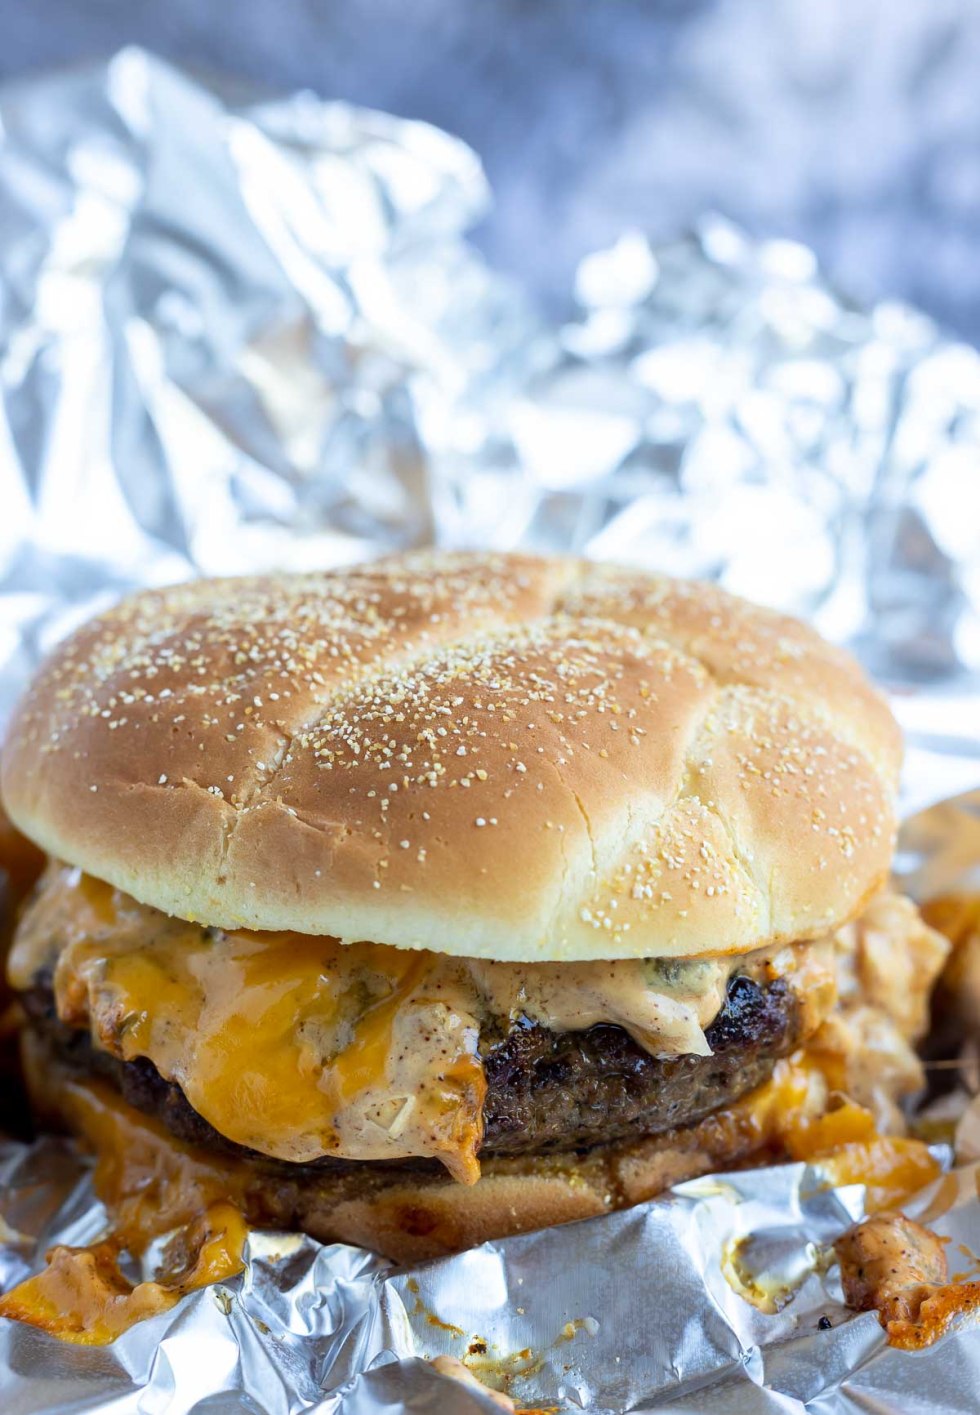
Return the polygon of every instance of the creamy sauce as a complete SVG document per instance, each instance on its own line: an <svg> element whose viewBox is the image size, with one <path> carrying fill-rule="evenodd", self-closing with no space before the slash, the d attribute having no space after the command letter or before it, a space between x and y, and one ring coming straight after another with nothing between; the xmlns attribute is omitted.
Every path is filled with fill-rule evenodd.
<svg viewBox="0 0 980 1415"><path fill-rule="evenodd" d="M909 898L887 891L875 896L856 920L840 929L835 936L839 990L843 1007L869 1007L890 1018L903 1038L913 1042L925 1034L929 1024L929 1001L931 989L952 949L949 940L935 928L930 927Z"/></svg>
<svg viewBox="0 0 980 1415"><path fill-rule="evenodd" d="M764 979L790 977L804 1004L804 1032L817 1024L835 999L831 944L799 945L740 958L540 964L491 963L296 934L225 933L171 918L72 868L52 866L20 926L8 966L12 985L24 991L42 969L52 969L58 1014L70 1026L89 1029L97 1045L121 1059L149 1058L165 1078L180 1085L192 1107L225 1137L271 1156L304 1163L327 1153L360 1160L434 1155L463 1183L478 1179L485 1078L478 1050L481 1026L488 1020L526 1017L560 1031L615 1022L653 1055L709 1054L704 1029L721 1009L729 978L736 971Z"/></svg>

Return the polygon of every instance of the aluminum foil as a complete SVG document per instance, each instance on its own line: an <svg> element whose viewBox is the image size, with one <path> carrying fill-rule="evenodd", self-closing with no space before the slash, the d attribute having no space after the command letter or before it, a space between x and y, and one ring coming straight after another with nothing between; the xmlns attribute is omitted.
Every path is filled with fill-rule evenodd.
<svg viewBox="0 0 980 1415"><path fill-rule="evenodd" d="M463 144L432 128L301 96L283 102L235 104L139 51L125 51L105 66L6 89L0 97L0 681L7 704L39 651L76 621L129 587L192 575L340 563L407 546L461 537L460 526L476 527L499 491L448 473L449 450L485 450L496 399L526 376L537 328L524 299L487 268L460 236L487 206L487 187L476 157Z"/></svg>
<svg viewBox="0 0 980 1415"><path fill-rule="evenodd" d="M929 319L894 303L863 312L842 299L819 274L811 251L788 241L755 242L720 218L710 218L688 239L656 249L638 233L583 261L576 286L582 317L562 331L560 363L531 385L515 414L518 449L546 486L549 468L559 481L535 512L531 535L546 541L562 504L575 519L574 538L592 555L625 558L719 581L735 592L811 618L829 638L852 644L879 674L910 680L980 665L980 353L943 341Z"/></svg>
<svg viewBox="0 0 980 1415"><path fill-rule="evenodd" d="M719 217L665 248L633 233L583 263L565 327L547 327L524 295L488 267L465 238L490 199L477 159L463 144L428 127L299 95L275 102L204 84L133 49L104 64L4 90L0 103L0 718L44 649L80 619L128 588L197 574L332 564L426 543L573 550L721 580L732 589L809 616L891 682L911 746L905 796L908 811L980 783L976 672L980 671L980 358L904 307L856 310L822 279L808 251L783 241L753 242ZM887 1348L874 1315L847 1316L825 1247L862 1212L860 1187L822 1192L802 1165L695 1181L632 1211L488 1246L410 1274L359 1251L280 1234L252 1234L243 1276L200 1292L102 1350L65 1347L28 1328L0 1322L0 1407L6 1412L109 1410L116 1412L476 1412L487 1402L434 1371L424 1358L486 1342L487 1356L467 1360L527 1403L593 1411L974 1411L980 1382L980 1332L962 1332L913 1357ZM85 1162L68 1143L45 1138L29 1149L9 1142L0 1157L0 1286L24 1276L51 1242L86 1243L105 1222ZM898 861L913 886L927 892L980 859L973 800L918 817ZM937 1228L974 1254L980 1251L976 1116L960 1124L968 1163L943 1180ZM778 1315L765 1316L739 1297L721 1275L725 1244L750 1235L753 1257L793 1293Z"/></svg>
<svg viewBox="0 0 980 1415"><path fill-rule="evenodd" d="M830 1247L864 1213L862 1185L826 1190L808 1165L795 1164L707 1177L679 1185L662 1198L619 1213L495 1243L412 1270L399 1270L360 1250L277 1233L252 1233L243 1276L192 1294L172 1311L138 1325L108 1348L72 1348L17 1322L0 1322L0 1395L7 1415L104 1409L116 1412L320 1412L324 1415L384 1415L398 1411L451 1415L494 1410L490 1402L437 1373L427 1362L439 1353L458 1356L487 1384L505 1385L520 1405L611 1415L667 1409L738 1415L744 1411L802 1412L974 1412L980 1381L980 1328L964 1328L914 1356L888 1347L875 1315L846 1313ZM97 1237L105 1215L91 1193L87 1167L67 1143L44 1139L31 1148L8 1144L0 1161L0 1211L7 1241L0 1249L0 1286L24 1276L51 1242L85 1243ZM980 1164L954 1168L905 1207L949 1241L950 1267L975 1277L980 1250ZM738 1243L743 1264L785 1304L771 1316L744 1299L724 1275L724 1257Z"/></svg>
<svg viewBox="0 0 980 1415"><path fill-rule="evenodd" d="M860 312L825 284L806 248L783 241L753 242L718 217L684 240L655 249L637 233L582 262L574 318L562 329L545 328L521 293L485 265L463 235L487 208L488 188L473 152L434 128L299 95L280 101L240 101L133 49L104 65L8 88L0 96L0 704L12 697L39 650L92 609L131 586L194 574L343 562L402 546L434 542L576 550L717 578L752 597L811 615L832 638L854 642L878 671L905 679L980 667L980 353L943 340L927 318L896 304Z"/></svg>

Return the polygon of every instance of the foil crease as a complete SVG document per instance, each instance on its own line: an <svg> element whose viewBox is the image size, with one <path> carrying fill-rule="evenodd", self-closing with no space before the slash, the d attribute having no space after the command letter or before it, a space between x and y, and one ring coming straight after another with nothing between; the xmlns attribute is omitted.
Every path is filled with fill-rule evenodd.
<svg viewBox="0 0 980 1415"><path fill-rule="evenodd" d="M863 1214L863 1187L825 1188L808 1165L796 1164L708 1177L679 1185L659 1199L612 1215L495 1243L412 1270L399 1270L361 1250L284 1234L253 1232L241 1277L193 1293L174 1310L141 1323L107 1348L72 1348L17 1322L0 1322L0 1392L7 1415L41 1415L97 1409L136 1415L147 1410L377 1415L402 1410L448 1415L494 1410L489 1401L436 1372L428 1362L440 1353L458 1356L487 1384L504 1384L519 1405L616 1415L658 1410L825 1412L973 1412L980 1371L980 1333L975 1326L955 1331L913 1357L887 1346L875 1314L852 1315L843 1310L837 1269L828 1259L830 1244ZM66 1143L43 1138L32 1148L7 1143L0 1157L0 1210L7 1232L0 1254L0 1284L24 1276L46 1244L92 1242L105 1217L92 1194L86 1165ZM949 1241L952 1267L980 1251L979 1165L954 1169L904 1207ZM748 1240L755 1271L788 1295L781 1312L765 1315L735 1292L722 1273L722 1256L730 1244Z"/></svg>
<svg viewBox="0 0 980 1415"><path fill-rule="evenodd" d="M910 740L907 811L980 783L975 675L980 656L980 357L904 306L855 309L826 282L802 246L751 239L717 216L666 247L633 233L583 262L565 327L546 326L524 293L488 267L465 236L490 201L478 160L462 143L429 127L299 94L276 102L201 82L135 49L105 63L3 90L0 108L0 720L41 654L74 624L128 589L193 575L321 566L423 544L572 550L717 579L734 590L809 617L890 681L918 685L895 699ZM364 1252L286 1234L252 1233L242 1277L199 1292L104 1349L69 1347L17 1323L0 1322L0 1406L12 1415L85 1410L366 1415L406 1410L458 1415L492 1408L426 1363L440 1351L459 1356L524 1403L595 1412L973 1411L980 1382L980 1332L963 1330L913 1357L886 1347L875 1316L846 1314L834 1270L816 1259L862 1211L861 1187L822 1191L806 1167L795 1164L694 1181L631 1211L498 1243L408 1273ZM105 1224L87 1163L67 1141L0 1148L0 1288L34 1270L50 1244L91 1242ZM969 878L980 856L975 795L923 813L906 829L898 871L923 896ZM725 1244L751 1236L751 1252L793 1290L777 1315L758 1313L721 1276ZM980 1252L976 1163L946 1175L937 1231ZM975 1105L960 1125L971 1161L976 1153ZM908 1212L929 1213L927 1193Z"/></svg>
<svg viewBox="0 0 980 1415"><path fill-rule="evenodd" d="M466 146L433 128L300 95L279 103L236 104L140 51L130 49L103 66L5 89L0 100L0 691L7 706L38 654L67 628L128 588L190 576L339 564L400 548L459 538L458 523L480 525L466 478L452 478L435 450L486 438L494 400L524 379L538 328L524 298L488 269L461 236L485 209L489 194L478 161Z"/></svg>

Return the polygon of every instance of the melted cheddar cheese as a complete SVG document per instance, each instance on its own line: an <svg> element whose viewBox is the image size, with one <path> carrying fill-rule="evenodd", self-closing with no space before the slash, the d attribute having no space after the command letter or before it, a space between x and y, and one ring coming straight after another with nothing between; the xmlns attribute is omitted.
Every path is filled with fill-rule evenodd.
<svg viewBox="0 0 980 1415"><path fill-rule="evenodd" d="M245 1231L241 1215L254 1219L256 1198L263 1191L247 1158L208 1153L177 1140L161 1122L132 1108L112 1087L94 1080L80 1081L49 1062L28 1035L26 1060L35 1098L43 1106L53 1106L96 1157L94 1188L108 1209L111 1237L86 1249L55 1248L48 1256L48 1267L0 1299L0 1315L33 1324L65 1339L93 1343L109 1342L134 1323L169 1309L183 1294L208 1282L225 1280L240 1270ZM909 1192L934 1178L939 1167L919 1141L886 1139L876 1133L869 1113L847 1103L825 1117L829 1086L818 1064L804 1050L777 1064L771 1079L742 1099L700 1122L696 1129L707 1153L785 1156L812 1161L826 1183L868 1182L870 1206L895 1207ZM148 1281L130 1285L118 1268L120 1253L143 1254L155 1238L172 1233L163 1271ZM691 1171L701 1171L696 1153Z"/></svg>
<svg viewBox="0 0 980 1415"><path fill-rule="evenodd" d="M980 1324L980 1282L965 1283L951 1283L931 1289L922 1302L916 1320L893 1319L884 1323L890 1345L906 1350L919 1350L931 1345L961 1324Z"/></svg>
<svg viewBox="0 0 980 1415"><path fill-rule="evenodd" d="M870 1111L849 1100L824 1115L811 1116L792 1111L786 1116L780 1139L790 1159L808 1161L829 1188L862 1183L866 1189L865 1207L868 1214L894 1208L939 1177L942 1169L923 1141L906 1137L880 1134Z"/></svg>
<svg viewBox="0 0 980 1415"><path fill-rule="evenodd" d="M50 969L59 1017L70 1026L89 1029L97 1046L126 1061L146 1056L166 1079L179 1085L193 1107L224 1137L272 1157L303 1163L328 1154L361 1160L432 1155L463 1183L476 1181L486 1083L478 1049L484 1021L527 1017L560 1031L585 1028L602 1021L620 1025L653 1055L708 1054L704 1028L718 1014L734 970L770 980L792 975L809 1031L829 1009L836 993L829 940L741 958L546 964L492 963L297 934L226 933L174 919L70 868L53 865L21 924L10 959L10 981L21 991Z"/></svg>

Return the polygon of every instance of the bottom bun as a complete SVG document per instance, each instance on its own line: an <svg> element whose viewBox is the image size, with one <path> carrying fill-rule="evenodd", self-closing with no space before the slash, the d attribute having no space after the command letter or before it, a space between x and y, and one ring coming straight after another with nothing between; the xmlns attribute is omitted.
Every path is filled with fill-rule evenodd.
<svg viewBox="0 0 980 1415"><path fill-rule="evenodd" d="M176 1139L158 1120L135 1109L104 1079L92 1079L65 1065L44 1038L27 1029L24 1040L25 1074L38 1117L75 1133L97 1157L96 1187L121 1231L144 1237L189 1221L208 1204L222 1198L237 1203L252 1226L305 1232L323 1242L350 1242L405 1264L448 1255L490 1240L590 1217L647 1200L673 1184L716 1170L782 1157L781 1131L788 1119L819 1113L826 1104L826 1085L800 1054L778 1063L771 1079L737 1102L691 1126L649 1137L572 1152L486 1159L478 1183L467 1187L428 1167L354 1162L341 1168L285 1165L246 1155L213 1154Z"/></svg>

